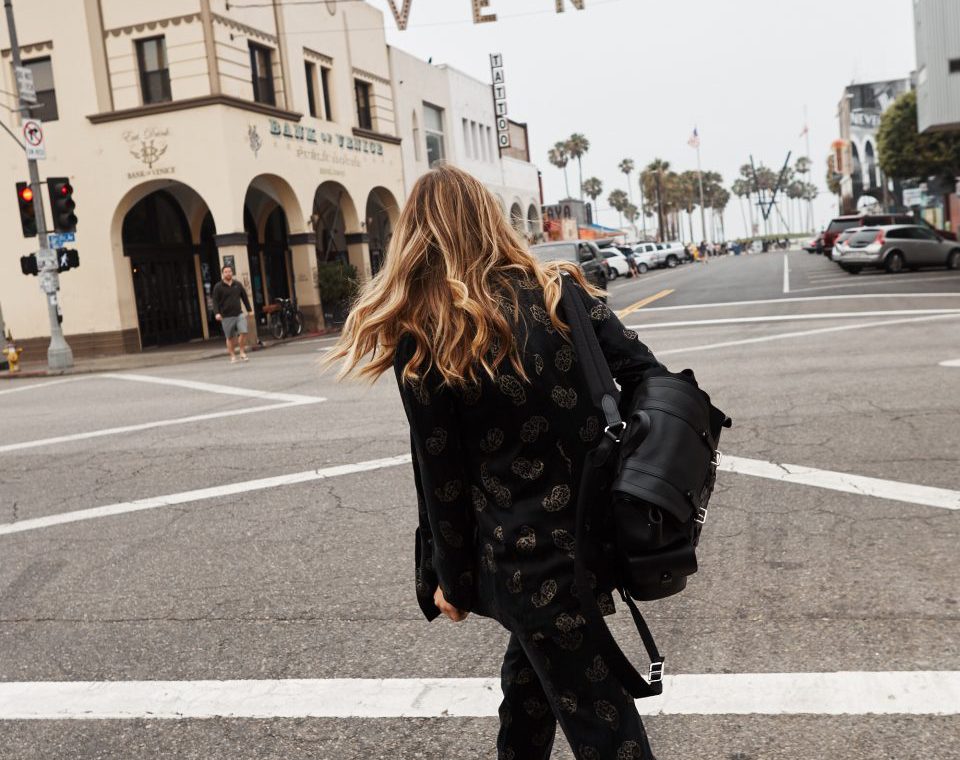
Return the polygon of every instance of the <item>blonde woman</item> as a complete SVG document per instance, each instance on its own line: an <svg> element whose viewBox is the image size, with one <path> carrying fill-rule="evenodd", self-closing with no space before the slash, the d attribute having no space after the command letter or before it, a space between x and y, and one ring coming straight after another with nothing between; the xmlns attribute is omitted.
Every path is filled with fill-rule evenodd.
<svg viewBox="0 0 960 760"><path fill-rule="evenodd" d="M585 304L613 374L626 391L662 368L634 332L626 329L572 265L538 262L507 223L497 203L480 182L457 168L442 166L417 181L395 231L384 269L368 284L352 310L331 361L344 360L341 376L354 373L371 381L393 367L410 427L420 524L416 536L416 595L428 621L442 614L457 623L471 612L498 620L511 634L503 663L498 756L502 760L545 760L550 757L558 721L578 760L653 758L636 706L595 649L572 591L576 496L585 456L602 434L601 413L591 405L560 308L562 274L569 274ZM602 608L612 612L611 581L598 577L595 591Z"/></svg>

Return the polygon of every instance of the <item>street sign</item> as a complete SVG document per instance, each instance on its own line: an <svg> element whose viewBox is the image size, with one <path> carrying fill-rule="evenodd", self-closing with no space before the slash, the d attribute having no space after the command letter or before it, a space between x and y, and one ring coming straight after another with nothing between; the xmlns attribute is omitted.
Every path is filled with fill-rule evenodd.
<svg viewBox="0 0 960 760"><path fill-rule="evenodd" d="M509 123L506 117L508 113L505 78L502 53L490 54L491 73L493 85L494 107L494 112L497 119L497 139L498 145L502 149L511 147Z"/></svg>
<svg viewBox="0 0 960 760"><path fill-rule="evenodd" d="M36 104L37 100L32 70L27 67L21 66L15 68L15 74L20 100L27 103Z"/></svg>
<svg viewBox="0 0 960 760"><path fill-rule="evenodd" d="M905 189L903 192L903 201L905 206L911 207L924 205L924 198L925 194L924 190L921 186L920 188L915 188Z"/></svg>
<svg viewBox="0 0 960 760"><path fill-rule="evenodd" d="M41 160L46 158L45 145L42 123L39 119L24 119L22 130L25 142L26 154L28 160Z"/></svg>
<svg viewBox="0 0 960 760"><path fill-rule="evenodd" d="M66 232L62 233L48 233L48 245L54 249L63 247L67 243L71 243L76 241L76 234L73 232Z"/></svg>

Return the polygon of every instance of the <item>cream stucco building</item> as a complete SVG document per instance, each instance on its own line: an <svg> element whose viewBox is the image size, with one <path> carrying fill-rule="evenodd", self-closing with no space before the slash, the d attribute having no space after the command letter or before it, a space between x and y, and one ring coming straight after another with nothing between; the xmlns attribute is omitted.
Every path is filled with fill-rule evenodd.
<svg viewBox="0 0 960 760"><path fill-rule="evenodd" d="M68 176L75 189L80 267L60 277L65 332L76 354L130 351L217 335L209 297L223 262L232 262L260 309L275 298L295 295L311 326L323 322L317 279L318 262L347 260L366 277L378 267L404 194L403 162L381 12L364 2L311 4L229 3L224 0L20 0L14 4L23 59L34 70L46 135L47 159L40 164L41 176ZM0 301L8 328L27 349L46 347L47 308L35 280L19 273L18 257L36 249L38 241L21 237L13 180L27 177L23 153L6 135L0 135L0 164L9 182L7 200L0 202L0 228L5 256L0 281ZM16 91L6 27L0 23L0 91ZM0 114L12 131L19 131L15 113ZM4 107L15 108L14 98L0 93Z"/></svg>

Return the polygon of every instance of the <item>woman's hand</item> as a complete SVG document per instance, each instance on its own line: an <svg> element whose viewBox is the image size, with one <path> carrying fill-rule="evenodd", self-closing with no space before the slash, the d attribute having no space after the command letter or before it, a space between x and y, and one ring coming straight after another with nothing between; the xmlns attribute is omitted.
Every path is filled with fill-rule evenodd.
<svg viewBox="0 0 960 760"><path fill-rule="evenodd" d="M462 622L467 618L469 613L458 609L447 602L439 585L434 594L434 602L437 608L453 622Z"/></svg>

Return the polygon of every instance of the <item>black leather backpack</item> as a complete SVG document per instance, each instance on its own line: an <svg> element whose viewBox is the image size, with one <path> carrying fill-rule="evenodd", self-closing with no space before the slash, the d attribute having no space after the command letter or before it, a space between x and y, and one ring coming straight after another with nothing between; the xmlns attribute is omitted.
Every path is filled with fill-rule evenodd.
<svg viewBox="0 0 960 760"><path fill-rule="evenodd" d="M562 303L592 402L604 412L606 427L600 444L587 455L577 503L577 526L574 569L577 596L585 619L606 662L635 699L662 693L663 659L634 599L646 601L663 598L684 590L688 577L697 571L696 551L721 457L717 447L722 428L730 426L732 421L710 403L709 395L700 390L691 370L650 378L627 400L629 415L621 416L620 395L584 306L571 281L564 279ZM651 661L648 680L641 676L617 644L603 618L591 586L591 578L612 576L617 589L630 610ZM588 567L590 561L604 565Z"/></svg>

